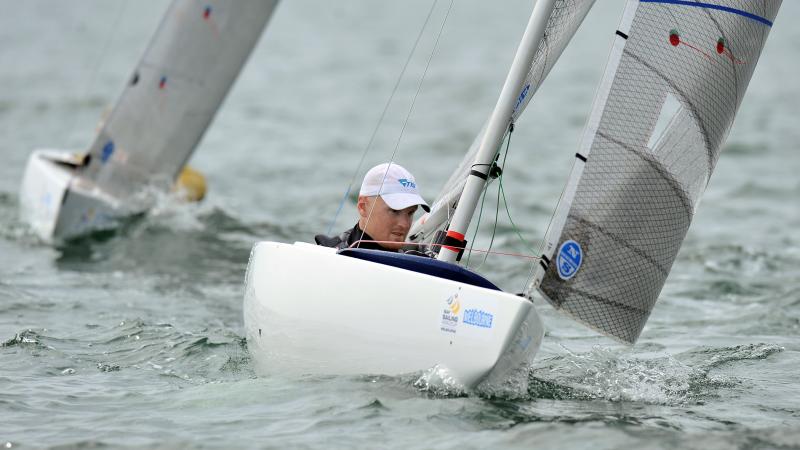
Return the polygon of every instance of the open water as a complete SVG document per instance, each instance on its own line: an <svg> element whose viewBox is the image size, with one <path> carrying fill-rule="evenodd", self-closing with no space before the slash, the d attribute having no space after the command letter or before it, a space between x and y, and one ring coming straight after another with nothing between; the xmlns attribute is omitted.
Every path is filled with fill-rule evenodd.
<svg viewBox="0 0 800 450"><path fill-rule="evenodd" d="M167 6L165 1L131 2L26 0L0 3L0 174L0 445L10 448L162 447L293 448L800 448L800 200L800 87L797 76L800 66L800 1L785 1L705 197L656 307L637 345L629 348L594 334L538 302L549 331L527 381L500 394L450 391L416 382L424 375L290 378L256 376L244 342L241 310L244 272L250 247L257 240L303 241L326 230L429 8L429 1L287 1L280 5L252 57L191 162L209 179L210 195L201 205L183 205L165 197L153 212L119 232L55 248L39 242L18 220L18 186L27 156L34 147L86 148L100 116L114 101ZM495 101L531 7L528 0L493 2L455 1L395 158L414 171L426 197L433 198L483 123ZM517 126L504 180L511 215L520 231L534 246L544 233L575 152L619 17L622 1L601 0ZM448 3L442 1L436 11L362 169L390 158ZM492 256L479 270L511 291L522 288L528 262ZM526 252L502 210L493 247L498 251ZM477 246L489 245L495 205L489 196ZM348 201L334 229L344 229L354 222L353 201Z"/></svg>

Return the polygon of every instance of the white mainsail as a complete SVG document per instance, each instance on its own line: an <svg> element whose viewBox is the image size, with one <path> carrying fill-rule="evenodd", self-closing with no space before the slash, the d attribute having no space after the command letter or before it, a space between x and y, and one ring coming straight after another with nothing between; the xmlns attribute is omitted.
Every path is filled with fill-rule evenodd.
<svg viewBox="0 0 800 450"><path fill-rule="evenodd" d="M548 234L541 265L537 266L525 295L530 296L537 288L553 306L596 330L631 344L636 341L659 295L689 227L698 202L712 172L782 0L733 0L710 3L672 0L629 0L567 187Z"/></svg>
<svg viewBox="0 0 800 450"><path fill-rule="evenodd" d="M524 110L545 79L593 5L596 0L557 0L547 21L544 35L532 62L512 112L510 122L514 123ZM435 232L446 226L459 200L468 176L473 166L478 150L486 129L485 125L473 142L462 160L443 187L431 207L431 212L416 222L410 232L411 239L420 242L429 242L435 238Z"/></svg>
<svg viewBox="0 0 800 450"><path fill-rule="evenodd" d="M115 107L102 127L90 149L91 161L84 175L93 179L98 186L113 194L126 195L145 184L162 182L170 186L201 138L257 41L278 0L219 0L199 2L195 0L176 0L171 5L141 60L137 65Z"/></svg>

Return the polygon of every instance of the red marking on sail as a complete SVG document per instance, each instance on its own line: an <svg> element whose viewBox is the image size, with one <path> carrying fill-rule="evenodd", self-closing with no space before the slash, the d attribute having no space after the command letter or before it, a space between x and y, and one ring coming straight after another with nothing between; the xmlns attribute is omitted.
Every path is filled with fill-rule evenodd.
<svg viewBox="0 0 800 450"><path fill-rule="evenodd" d="M724 54L730 59L733 64L746 64L746 61L738 60L740 59L735 58L730 50L726 48Z"/></svg>
<svg viewBox="0 0 800 450"><path fill-rule="evenodd" d="M670 44L677 47L681 42L677 30L672 30L670 31L669 40Z"/></svg>
<svg viewBox="0 0 800 450"><path fill-rule="evenodd" d="M726 44L725 38L719 38L716 49L718 54L724 55L729 59L730 59L732 63L737 64L745 64L745 62L734 57L730 49Z"/></svg>
<svg viewBox="0 0 800 450"><path fill-rule="evenodd" d="M677 47L682 44L700 53L706 57L706 58L711 59L710 54L695 46L690 44L687 42L681 39L679 34L677 30L674 29L670 31L669 41L672 46Z"/></svg>
<svg viewBox="0 0 800 450"><path fill-rule="evenodd" d="M706 57L706 58L711 59L711 56L706 52L699 48L685 42L681 42L681 43L694 50L700 53Z"/></svg>
<svg viewBox="0 0 800 450"><path fill-rule="evenodd" d="M219 31L215 22L211 17L212 9L210 5L204 8L203 13L203 18L209 25L215 37L219 38Z"/></svg>

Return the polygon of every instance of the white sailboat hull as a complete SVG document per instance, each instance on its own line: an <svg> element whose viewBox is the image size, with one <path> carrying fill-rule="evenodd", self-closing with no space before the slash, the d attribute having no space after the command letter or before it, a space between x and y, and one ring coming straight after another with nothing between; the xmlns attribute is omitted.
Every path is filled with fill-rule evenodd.
<svg viewBox="0 0 800 450"><path fill-rule="evenodd" d="M394 375L414 372L436 367L467 388L472 388L485 379L501 380L528 362L538 350L543 334L542 323L531 302L526 299L503 292L338 254L333 249L301 243L292 245L272 242L260 242L253 247L248 268L243 312L248 347L259 373L306 374L377 374Z"/></svg>
<svg viewBox="0 0 800 450"><path fill-rule="evenodd" d="M49 150L36 150L30 156L26 166L19 197L21 220L29 224L35 233L42 239L49 242L72 238L90 232L114 227L119 219L136 212L127 207L123 208L118 200L99 189L90 182L75 174L75 168L81 164L82 154L67 151Z"/></svg>

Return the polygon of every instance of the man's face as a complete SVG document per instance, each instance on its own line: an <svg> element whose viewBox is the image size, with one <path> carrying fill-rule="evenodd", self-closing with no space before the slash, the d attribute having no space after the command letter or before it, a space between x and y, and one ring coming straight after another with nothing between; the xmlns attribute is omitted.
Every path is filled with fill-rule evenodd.
<svg viewBox="0 0 800 450"><path fill-rule="evenodd" d="M414 214L419 206L415 205L401 210L395 210L389 207L380 196L369 197L360 196L357 204L360 217L359 226L376 241L392 241L392 243L381 242L380 245L388 249L397 250L402 247L410 228Z"/></svg>

